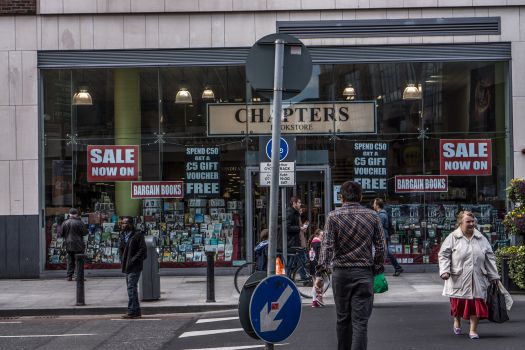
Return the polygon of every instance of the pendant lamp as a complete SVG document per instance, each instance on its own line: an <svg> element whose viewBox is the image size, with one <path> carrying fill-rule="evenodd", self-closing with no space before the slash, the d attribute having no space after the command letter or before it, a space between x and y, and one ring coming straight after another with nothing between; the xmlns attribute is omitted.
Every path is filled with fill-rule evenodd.
<svg viewBox="0 0 525 350"><path fill-rule="evenodd" d="M348 84L344 89L342 93L343 97L345 97L346 100L354 100L356 96L356 94L355 90L351 84Z"/></svg>
<svg viewBox="0 0 525 350"><path fill-rule="evenodd" d="M79 91L74 94L73 97L72 101L72 105L93 105L92 98L86 86L79 86Z"/></svg>
<svg viewBox="0 0 525 350"><path fill-rule="evenodd" d="M192 102L192 97L190 92L185 88L181 88L177 93L176 95L175 102L177 104L191 104Z"/></svg>
<svg viewBox="0 0 525 350"><path fill-rule="evenodd" d="M407 86L404 90L403 92L403 96L402 96L404 100L416 100L421 99L421 84L419 84L416 88L415 84L407 84Z"/></svg>
<svg viewBox="0 0 525 350"><path fill-rule="evenodd" d="M211 88L207 87L204 88L202 95L202 99L206 99L210 100L211 99L215 99L215 95L213 90Z"/></svg>

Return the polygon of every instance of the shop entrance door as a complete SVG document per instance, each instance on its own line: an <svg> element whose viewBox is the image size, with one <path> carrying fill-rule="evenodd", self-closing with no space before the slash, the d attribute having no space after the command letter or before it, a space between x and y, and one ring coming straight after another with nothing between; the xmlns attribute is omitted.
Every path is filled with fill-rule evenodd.
<svg viewBox="0 0 525 350"><path fill-rule="evenodd" d="M321 166L296 166L296 186L285 188L284 195L282 190L279 191L279 218L278 225L280 230L282 223L282 202L284 197L287 209L290 204L290 197L295 196L302 200L303 208L302 218L310 223L307 233L309 238L314 233L317 228L321 228L324 224L326 216L331 209L331 175L329 165L323 165ZM246 246L246 259L251 262L253 258L253 249L255 245L259 240L259 234L263 228L268 228L269 220L269 200L270 188L259 186L259 169L256 167L246 167L246 194L245 198L246 208L246 225L247 229ZM278 246L281 245L279 241Z"/></svg>

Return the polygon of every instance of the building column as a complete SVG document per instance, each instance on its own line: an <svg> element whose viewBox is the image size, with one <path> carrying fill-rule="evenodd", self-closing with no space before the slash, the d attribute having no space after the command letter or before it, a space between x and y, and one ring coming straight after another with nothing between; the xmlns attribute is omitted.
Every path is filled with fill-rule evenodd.
<svg viewBox="0 0 525 350"><path fill-rule="evenodd" d="M141 118L140 95L140 74L138 69L114 69L114 83L115 145L139 145L139 179L141 176ZM117 215L124 216L136 216L140 215L140 210L141 200L135 199L131 199L131 187L130 182L115 182L115 207Z"/></svg>

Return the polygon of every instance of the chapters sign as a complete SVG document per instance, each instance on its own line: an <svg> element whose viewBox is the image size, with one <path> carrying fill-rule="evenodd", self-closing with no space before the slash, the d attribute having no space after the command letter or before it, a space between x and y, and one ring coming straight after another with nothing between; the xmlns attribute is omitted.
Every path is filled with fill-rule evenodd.
<svg viewBox="0 0 525 350"><path fill-rule="evenodd" d="M132 181L138 179L139 171L138 163L139 159L139 146L135 145L87 145L87 182L114 181Z"/></svg>
<svg viewBox="0 0 525 350"><path fill-rule="evenodd" d="M445 139L440 139L440 174L445 175L457 175L470 176L491 175L492 166L491 139L475 139L467 140Z"/></svg>
<svg viewBox="0 0 525 350"><path fill-rule="evenodd" d="M219 147L186 147L186 195L191 196L216 196L220 195L219 165Z"/></svg>

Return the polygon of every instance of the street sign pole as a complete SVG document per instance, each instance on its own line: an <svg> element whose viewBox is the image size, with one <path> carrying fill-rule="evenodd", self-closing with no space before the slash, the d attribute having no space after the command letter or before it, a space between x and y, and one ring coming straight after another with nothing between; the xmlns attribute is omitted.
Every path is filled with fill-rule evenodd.
<svg viewBox="0 0 525 350"><path fill-rule="evenodd" d="M287 207L286 194L287 190L285 186L281 190L281 199L282 205L281 209L282 217L281 224L282 240L282 244L283 264L285 260L286 262L287 256L287 212L286 214Z"/></svg>
<svg viewBox="0 0 525 350"><path fill-rule="evenodd" d="M278 38L275 42L275 54L274 77L272 129L272 155L271 159L272 167L272 172L270 188L270 209L269 234L268 257L267 272L268 276L275 275L276 269L276 253L278 214L279 175L280 147L280 130L282 102L283 75L284 53L284 40ZM265 349L269 350L273 350L274 346L270 343L266 343Z"/></svg>

